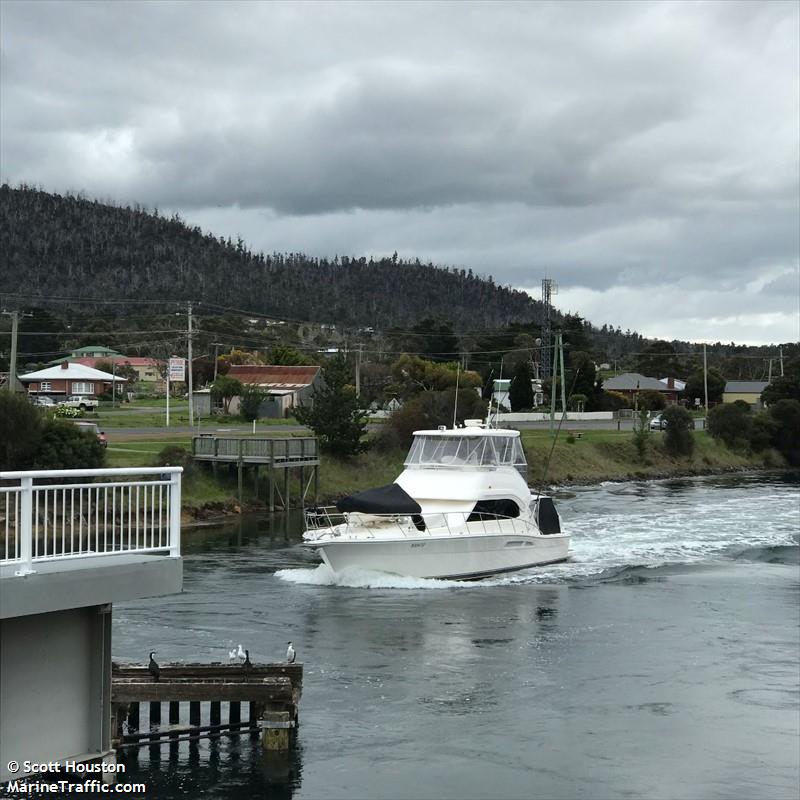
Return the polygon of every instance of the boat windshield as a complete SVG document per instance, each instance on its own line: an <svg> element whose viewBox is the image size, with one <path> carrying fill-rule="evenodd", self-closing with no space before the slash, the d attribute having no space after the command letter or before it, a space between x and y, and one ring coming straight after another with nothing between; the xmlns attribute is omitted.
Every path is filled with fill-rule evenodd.
<svg viewBox="0 0 800 800"><path fill-rule="evenodd" d="M519 437L505 436L430 436L420 435L415 437L405 463L406 467L467 466L510 466L518 468L527 466L523 449Z"/></svg>

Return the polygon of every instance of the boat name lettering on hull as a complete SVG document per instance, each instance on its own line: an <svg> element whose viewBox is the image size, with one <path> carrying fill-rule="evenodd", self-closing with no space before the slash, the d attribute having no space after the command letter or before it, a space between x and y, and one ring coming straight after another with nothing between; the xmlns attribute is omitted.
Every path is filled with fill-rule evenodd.
<svg viewBox="0 0 800 800"><path fill-rule="evenodd" d="M411 546L413 548L419 548L424 547L426 543L412 543Z"/></svg>

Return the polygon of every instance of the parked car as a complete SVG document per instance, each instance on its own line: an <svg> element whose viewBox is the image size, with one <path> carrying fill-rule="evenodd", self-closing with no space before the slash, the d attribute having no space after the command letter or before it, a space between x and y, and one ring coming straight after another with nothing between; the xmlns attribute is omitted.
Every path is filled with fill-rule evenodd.
<svg viewBox="0 0 800 800"><path fill-rule="evenodd" d="M47 396L34 396L31 401L33 405L38 406L52 408L56 407L56 402L51 398Z"/></svg>
<svg viewBox="0 0 800 800"><path fill-rule="evenodd" d="M98 440L103 447L107 447L108 444L106 435L104 431L100 431L97 423L77 420L73 423L80 428L82 431L95 434Z"/></svg>
<svg viewBox="0 0 800 800"><path fill-rule="evenodd" d="M667 426L667 421L663 418L663 414L659 413L655 417L651 418L649 425L650 430L665 430Z"/></svg>
<svg viewBox="0 0 800 800"><path fill-rule="evenodd" d="M97 409L99 405L99 401L94 398L86 396L73 395L58 403L58 406L63 407L77 408L85 412L88 409Z"/></svg>

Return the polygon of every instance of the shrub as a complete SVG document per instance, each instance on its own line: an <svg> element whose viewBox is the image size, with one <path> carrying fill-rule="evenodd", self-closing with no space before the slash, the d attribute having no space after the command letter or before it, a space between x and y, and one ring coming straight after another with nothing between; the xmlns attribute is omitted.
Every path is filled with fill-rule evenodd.
<svg viewBox="0 0 800 800"><path fill-rule="evenodd" d="M786 458L792 466L800 464L800 401L791 399L783 399L771 406L768 411L769 415L776 427L773 442L775 446Z"/></svg>
<svg viewBox="0 0 800 800"><path fill-rule="evenodd" d="M744 403L744 408L739 403L718 405L709 411L707 423L708 432L712 437L722 440L726 446L732 449L742 449L748 446L750 434L751 420L749 407Z"/></svg>
<svg viewBox="0 0 800 800"><path fill-rule="evenodd" d="M577 411L581 409L585 409L587 404L588 398L585 394L574 394L570 396L568 403L569 409L573 411Z"/></svg>
<svg viewBox="0 0 800 800"><path fill-rule="evenodd" d="M65 419L73 419L83 417L83 412L78 408L63 406L57 406L54 412L54 417Z"/></svg>
<svg viewBox="0 0 800 800"><path fill-rule="evenodd" d="M185 475L187 475L195 471L196 465L190 452L180 446L174 445L169 445L161 450L158 454L156 461L156 466L176 466L183 467Z"/></svg>
<svg viewBox="0 0 800 800"><path fill-rule="evenodd" d="M633 441L640 461L645 461L648 449L650 438L650 432L647 411L643 409L639 412L638 417L634 424Z"/></svg>
<svg viewBox="0 0 800 800"><path fill-rule="evenodd" d="M242 388L240 396L240 405L239 412L241 417L247 421L253 422L259 418L259 410L266 394L260 389L258 385L250 384L244 384Z"/></svg>
<svg viewBox="0 0 800 800"><path fill-rule="evenodd" d="M664 447L669 454L675 456L691 456L694 451L695 442L693 434L694 422L690 413L683 406L671 405L662 412L662 418L666 425L664 436Z"/></svg>
<svg viewBox="0 0 800 800"><path fill-rule="evenodd" d="M0 391L0 468L10 470L20 470L30 468L41 439L43 420L43 416L38 409L32 405L24 395L4 391Z"/></svg>
<svg viewBox="0 0 800 800"><path fill-rule="evenodd" d="M455 396L454 390L424 392L409 400L389 418L385 438L395 447L409 447L414 430L434 429L441 425L452 427ZM465 419L476 418L483 418L486 412L485 402L471 389L464 389L458 391L457 423L463 423Z"/></svg>
<svg viewBox="0 0 800 800"><path fill-rule="evenodd" d="M662 393L656 390L641 390L638 396L638 408L652 411L660 411L666 408L666 401Z"/></svg>
<svg viewBox="0 0 800 800"><path fill-rule="evenodd" d="M752 421L749 433L749 443L750 449L754 452L761 452L771 447L776 437L778 430L778 425L769 415L764 413L756 416Z"/></svg>
<svg viewBox="0 0 800 800"><path fill-rule="evenodd" d="M38 469L88 469L103 467L106 452L93 431L84 431L67 420L50 419L43 424L41 440L35 454L33 466Z"/></svg>
<svg viewBox="0 0 800 800"><path fill-rule="evenodd" d="M632 402L627 396L622 393L613 391L603 391L600 400L600 410L607 411L616 411L632 407Z"/></svg>

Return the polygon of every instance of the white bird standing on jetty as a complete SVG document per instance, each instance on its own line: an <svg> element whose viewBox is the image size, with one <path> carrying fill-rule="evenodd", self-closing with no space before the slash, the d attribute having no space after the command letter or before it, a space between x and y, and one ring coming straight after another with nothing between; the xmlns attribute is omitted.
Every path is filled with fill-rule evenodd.
<svg viewBox="0 0 800 800"><path fill-rule="evenodd" d="M292 641L289 641L287 650L286 654L286 658L288 663L295 663L296 654L295 650L292 645Z"/></svg>
<svg viewBox="0 0 800 800"><path fill-rule="evenodd" d="M229 651L228 656L231 661L238 659L244 660L246 657L246 652L243 648L241 643L237 645L239 649L235 648L233 650Z"/></svg>

